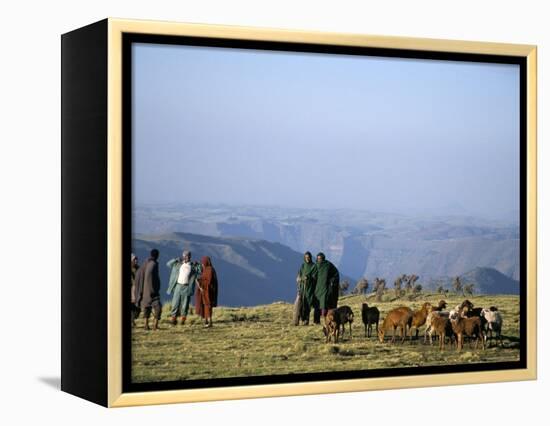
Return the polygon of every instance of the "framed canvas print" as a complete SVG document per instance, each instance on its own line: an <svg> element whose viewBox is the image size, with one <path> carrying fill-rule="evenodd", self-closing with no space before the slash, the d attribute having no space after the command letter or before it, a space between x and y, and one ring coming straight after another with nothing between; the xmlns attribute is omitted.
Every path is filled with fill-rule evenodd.
<svg viewBox="0 0 550 426"><path fill-rule="evenodd" d="M62 35L62 390L106 406L118 406L536 379L536 47L528 45L421 39L113 19L107 19Z"/></svg>

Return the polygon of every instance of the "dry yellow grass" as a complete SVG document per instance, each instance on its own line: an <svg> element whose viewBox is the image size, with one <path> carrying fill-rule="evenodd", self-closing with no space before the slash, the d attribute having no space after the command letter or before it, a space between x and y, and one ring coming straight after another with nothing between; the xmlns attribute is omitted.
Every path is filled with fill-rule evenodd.
<svg viewBox="0 0 550 426"><path fill-rule="evenodd" d="M348 296L340 299L339 305L348 305L354 310L353 340L347 333L339 344L326 344L321 325L292 326L292 304L281 303L245 308L229 308L219 307L214 310L214 326L208 329L204 328L200 318L191 315L185 325L172 326L163 318L160 331L144 331L142 319L132 331L132 381L137 382L164 381L317 372L440 365L509 361L517 361L519 357L519 296L480 296L468 297L477 306L498 306L504 317L503 335L504 339L504 348L492 346L484 351L471 349L467 343L461 353L448 345L441 353L437 346L423 345L423 338L411 343L400 344L380 343L374 336L369 339L364 336L364 329L361 319L361 303L366 300L365 296ZM439 294L419 295L416 301L400 300L377 303L369 296L368 304L381 310L381 324L386 312L395 307L403 305L418 309L425 300L435 304L442 298ZM446 298L449 308L461 302L465 298L452 295ZM391 299L389 292L384 299ZM168 312L168 307L164 307L163 312ZM423 337L423 326L419 332Z"/></svg>

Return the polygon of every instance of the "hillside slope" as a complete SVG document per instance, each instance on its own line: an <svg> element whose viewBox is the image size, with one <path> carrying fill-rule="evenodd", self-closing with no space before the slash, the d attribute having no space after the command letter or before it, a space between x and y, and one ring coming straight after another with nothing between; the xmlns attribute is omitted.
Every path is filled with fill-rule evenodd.
<svg viewBox="0 0 550 426"><path fill-rule="evenodd" d="M461 281L464 283L473 283L477 292L484 294L519 294L519 282L510 278L507 276L492 268L482 267L478 267L461 276Z"/></svg>
<svg viewBox="0 0 550 426"><path fill-rule="evenodd" d="M152 236L140 236L133 241L133 249L140 260L146 259L150 250L156 247L160 252L160 271L163 297L168 298L165 293L168 284L169 270L165 263L170 259L181 256L183 249L191 250L194 260L200 261L200 256L211 256L219 279L219 304L233 306L246 306L272 302L278 300L290 301L295 297L296 291L295 277L301 263L302 255L280 244L239 238L227 238L213 237L184 233L172 233Z"/></svg>
<svg viewBox="0 0 550 426"><path fill-rule="evenodd" d="M519 281L512 279L493 268L487 267L477 267L467 272L459 275L462 285L474 284L474 292L477 294L502 294L519 295L520 291L520 285ZM427 289L435 290L440 285L453 292L453 283L456 276L443 276L427 280L424 284Z"/></svg>
<svg viewBox="0 0 550 426"><path fill-rule="evenodd" d="M202 256L210 256L216 269L220 285L219 304L230 306L249 306L270 303L277 301L293 301L296 295L296 276L302 262L303 254L295 251L281 244L260 240L232 237L215 237L186 233L171 233L158 235L140 235L133 240L132 248L141 262L146 259L151 249L156 247L160 252L161 293L166 302L169 298L165 293L168 284L169 270L165 265L168 260L182 255L183 248L191 250L194 260L199 261ZM347 279L344 275L340 279Z"/></svg>

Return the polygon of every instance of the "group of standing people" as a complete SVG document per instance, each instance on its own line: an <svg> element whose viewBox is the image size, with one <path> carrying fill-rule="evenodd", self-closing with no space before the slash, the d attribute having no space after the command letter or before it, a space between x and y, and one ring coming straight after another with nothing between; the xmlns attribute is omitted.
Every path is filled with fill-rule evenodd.
<svg viewBox="0 0 550 426"><path fill-rule="evenodd" d="M181 325L185 324L189 311L190 303L193 295L196 314L204 319L205 327L212 327L212 309L217 306L218 290L218 284L217 275L209 256L203 256L200 263L191 261L191 252L185 250L180 257L169 260L166 265L170 270L167 294L172 296L171 310L169 318L172 325L176 325L179 317ZM131 313L132 325L135 325L135 321L142 311L145 321L145 328L150 329L149 320L153 312L153 330L158 329L161 317L162 307L160 296L160 280L158 264L159 253L158 249L152 249L146 262L139 266L137 257L132 253L132 262Z"/></svg>
<svg viewBox="0 0 550 426"><path fill-rule="evenodd" d="M308 325L312 308L314 311L314 324L320 324L321 318L326 316L329 309L334 309L337 307L339 292L339 271L330 261L326 260L325 254L321 252L316 255L316 262L313 262L312 255L308 250L304 255L304 259L297 276L298 292L295 304L294 324L298 325L301 320L303 325Z"/></svg>
<svg viewBox="0 0 550 426"><path fill-rule="evenodd" d="M212 327L212 318L213 308L217 306L218 294L218 278L209 256L203 256L200 263L191 261L191 251L185 250L180 257L169 260L166 265L170 270L167 294L172 297L169 320L172 325L177 325L179 319L181 325L185 324L188 316L192 297L194 296L195 313L203 318L205 327ZM337 307L339 292L339 270L325 256L322 252L318 253L314 263L311 252L304 253L304 259L297 276L298 292L295 307L294 324L298 325L300 321L305 325L309 324L311 309L314 311L313 323L319 324L329 310ZM156 249L151 249L149 258L140 266L137 258L133 253L131 259L131 314L132 326L142 312L145 320L145 328L150 329L149 322L152 314L154 330L158 329L162 311L160 292L161 284L158 261L160 252Z"/></svg>

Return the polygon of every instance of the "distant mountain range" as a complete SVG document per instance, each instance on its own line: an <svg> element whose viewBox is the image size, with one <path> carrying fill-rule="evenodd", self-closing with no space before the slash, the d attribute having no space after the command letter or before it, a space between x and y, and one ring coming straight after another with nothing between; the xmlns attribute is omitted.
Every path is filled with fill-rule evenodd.
<svg viewBox="0 0 550 426"><path fill-rule="evenodd" d="M161 296L166 303L170 298L166 294L170 270L165 266L167 261L181 255L184 248L193 252L193 260L200 261L200 257L205 255L210 256L217 271L220 283L219 304L229 306L251 306L279 301L292 302L296 295L296 276L302 261L302 253L293 250L281 244L248 238L226 237L215 237L185 233L170 233L155 235L139 235L134 238L132 246L141 262L147 258L151 248L158 248L160 253ZM474 293L493 294L519 294L519 282L508 277L493 268L477 267L472 270L459 276L463 284L474 284ZM427 289L434 290L440 284L450 289L454 276L441 276L437 278L424 279L420 278L419 282ZM394 278L405 271L384 276L391 290ZM357 279L341 274L341 280L347 280L351 283L350 290L354 288ZM371 282L374 277L368 277Z"/></svg>
<svg viewBox="0 0 550 426"><path fill-rule="evenodd" d="M299 253L308 250L315 254L319 251L325 252L327 258L337 265L341 272L356 279L363 276L372 277L395 277L402 273L419 275L423 281L443 276L456 276L480 266L491 267L516 280L520 278L519 255L519 228L517 220L499 221L464 215L460 209L455 216L426 216L340 209L305 209L263 206L242 206L163 204L159 205L137 205L133 213L133 225L135 232L150 234L182 232L220 237L236 237L280 243Z"/></svg>
<svg viewBox="0 0 550 426"><path fill-rule="evenodd" d="M475 293L488 294L509 294L518 295L520 291L520 281L514 280L498 271L493 268L483 267L477 267L470 271L459 276L462 285L473 284ZM455 277L442 277L437 279L432 279L427 285L428 288L435 289L438 285L442 285L448 289L452 289L452 284Z"/></svg>
<svg viewBox="0 0 550 426"><path fill-rule="evenodd" d="M169 270L165 263L169 260L181 256L183 249L192 250L193 260L200 261L201 257L206 255L211 257L220 282L219 303L228 306L248 306L271 303L275 301L293 301L296 296L296 276L302 262L303 254L295 251L281 244L260 240L232 237L215 237L185 233L171 233L156 235L138 235L133 241L132 248L141 262L147 258L151 249L156 247L160 252L160 271L162 288L161 294L165 301L170 299L166 294L169 276Z"/></svg>

